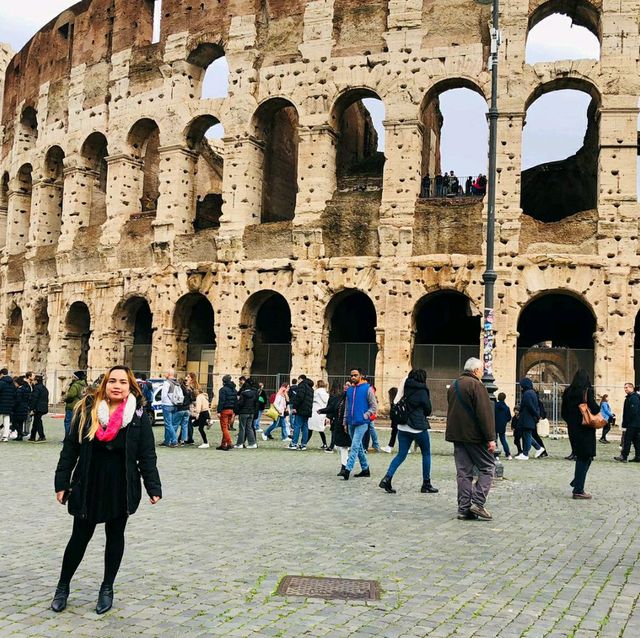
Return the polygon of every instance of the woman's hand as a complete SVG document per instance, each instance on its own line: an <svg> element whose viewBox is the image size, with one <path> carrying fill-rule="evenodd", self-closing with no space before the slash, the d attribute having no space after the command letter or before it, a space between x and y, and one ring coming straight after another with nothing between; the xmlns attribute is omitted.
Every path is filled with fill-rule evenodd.
<svg viewBox="0 0 640 638"><path fill-rule="evenodd" d="M60 491L56 492L56 498L58 502L62 505L66 504L65 503L65 494L66 494L65 490Z"/></svg>
<svg viewBox="0 0 640 638"><path fill-rule="evenodd" d="M161 497L159 496L153 496L151 497L150 498L150 503L153 505L160 501Z"/></svg>

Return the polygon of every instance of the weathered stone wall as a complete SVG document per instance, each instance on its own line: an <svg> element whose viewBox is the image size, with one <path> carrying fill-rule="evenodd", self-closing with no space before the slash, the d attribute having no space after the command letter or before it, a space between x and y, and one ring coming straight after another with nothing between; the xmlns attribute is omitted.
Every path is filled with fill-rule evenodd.
<svg viewBox="0 0 640 638"><path fill-rule="evenodd" d="M0 175L8 174L6 200L9 236L0 267L0 351L14 369L47 368L51 383L79 365L80 344L88 347L88 367L97 371L122 358L132 339L121 322L123 303L136 296L147 300L154 319L152 370L184 364L188 332L180 317L196 292L208 298L215 312L215 373L238 373L247 367L258 295L276 291L288 301L292 318L293 371L323 376L327 350L330 301L343 290L362 290L376 307L376 382L382 396L408 370L415 330L414 310L424 296L446 288L466 294L475 313L481 312L485 213L477 207L437 206L418 201L423 166L438 166L440 125L437 101L424 102L447 88L468 87L489 98L491 81L486 67L490 5L472 0L382 0L364 3L345 0L230 0L196 3L164 0L160 43L151 44L152 1L146 0L83 0L39 31L8 65L2 112ZM564 291L583 300L597 320L595 382L613 394L633 372L633 346L640 274L636 168L639 77L637 66L640 0L613 3L583 2L576 16L601 36L601 59L527 65L523 60L528 29L551 9L574 3L508 0L501 3L503 45L500 51L496 254L498 271L496 368L498 384L509 390L515 378L518 316L530 299L549 291ZM556 88L579 88L594 97L598 120L597 207L550 226L523 216L520 206L522 132L526 108L536 97ZM361 189L337 181L336 159L339 137L338 106L353 89L385 103L385 158L382 176L363 175ZM269 147L256 131L256 115L270 108L269 99L296 109L297 139L276 144L276 157L296 156L294 220L259 224L264 200L283 193L265 191ZM224 124L222 181L203 177L201 155L188 138L191 123L204 114ZM140 121L157 125L157 205L142 207L149 166L131 134ZM228 97L199 100L203 69L217 50L225 52L230 70ZM219 186L223 201L220 229L195 230L197 200L206 188ZM54 145L63 151L62 215L51 199L58 192L46 174L45 157ZM67 322L72 303L85 303L91 322L88 336ZM29 107L36 113L37 131L30 132L21 121ZM30 207L22 182L28 165L33 175Z"/></svg>

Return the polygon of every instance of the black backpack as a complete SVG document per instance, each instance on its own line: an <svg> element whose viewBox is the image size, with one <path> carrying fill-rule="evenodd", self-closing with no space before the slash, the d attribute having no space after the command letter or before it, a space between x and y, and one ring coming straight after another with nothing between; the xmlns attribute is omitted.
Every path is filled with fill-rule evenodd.
<svg viewBox="0 0 640 638"><path fill-rule="evenodd" d="M405 425L408 423L410 410L404 395L398 402L391 405L390 414L391 420L398 425Z"/></svg>

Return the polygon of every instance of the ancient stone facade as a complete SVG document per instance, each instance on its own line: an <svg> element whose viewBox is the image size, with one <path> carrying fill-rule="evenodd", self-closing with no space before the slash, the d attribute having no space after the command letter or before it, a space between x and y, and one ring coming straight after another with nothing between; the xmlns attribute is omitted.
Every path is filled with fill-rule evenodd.
<svg viewBox="0 0 640 638"><path fill-rule="evenodd" d="M368 357L381 395L407 372L417 340L435 341L429 327L438 317L420 312L432 299L465 299L454 325L470 320L479 340L486 208L479 200L420 200L421 173L439 170L439 94L454 87L470 88L489 100L490 2L475 0L207 0L197 3L163 0L159 42L152 42L153 0L83 0L43 28L7 65L2 122L0 219L7 215L1 272L0 357L12 370L45 369L52 385L80 366L97 373L110 364L140 356L151 371L205 364L207 373L289 373L264 362L258 347L291 344L291 371L317 377L341 374L334 343L370 343L374 350L346 356L345 368ZM498 267L495 364L497 383L510 393L520 370L516 353L523 314L543 297L567 301L546 312L550 331L528 340L567 346L581 315L571 315L572 302L587 310L596 385L612 392L634 375L634 339L640 275L636 177L640 0L502 0L501 25L496 255ZM539 202L550 168L521 176L522 134L527 107L542 94L562 88L576 88L592 96L591 123L583 150L563 166L582 198L577 210L567 210L556 175L548 202ZM527 65L524 54L528 30L553 11L564 11L599 36L601 59ZM229 91L225 98L200 99L205 69L223 55L229 64ZM376 97L384 103L385 152L382 158L362 99ZM204 132L219 122L225 127L222 140L208 140ZM552 335L555 323L565 325L567 344Z"/></svg>

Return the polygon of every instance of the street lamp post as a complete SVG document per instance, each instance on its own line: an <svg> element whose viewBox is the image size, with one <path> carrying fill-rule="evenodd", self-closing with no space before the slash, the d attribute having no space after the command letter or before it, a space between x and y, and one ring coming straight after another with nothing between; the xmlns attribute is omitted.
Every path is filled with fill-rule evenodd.
<svg viewBox="0 0 640 638"><path fill-rule="evenodd" d="M496 389L493 364L494 334L494 290L497 274L494 268L495 225L496 189L497 140L498 108L497 102L498 82L498 51L500 44L499 19L499 0L493 0L493 10L491 36L491 53L489 61L492 76L491 89L491 103L489 113L489 158L488 181L488 205L486 259L486 267L482 277L485 289L482 348L483 356L483 381L492 400L495 400L494 394Z"/></svg>

